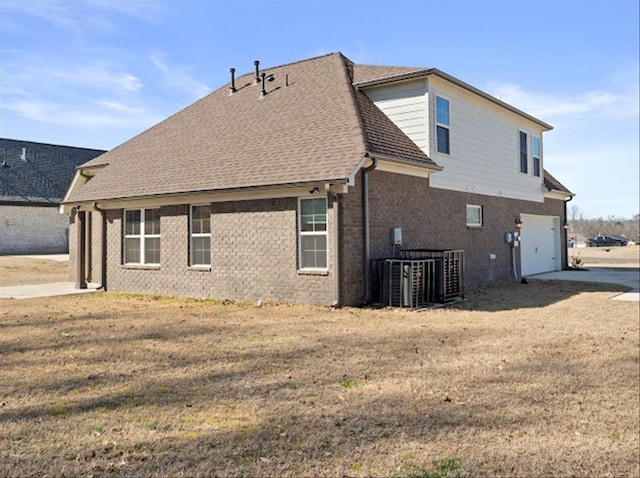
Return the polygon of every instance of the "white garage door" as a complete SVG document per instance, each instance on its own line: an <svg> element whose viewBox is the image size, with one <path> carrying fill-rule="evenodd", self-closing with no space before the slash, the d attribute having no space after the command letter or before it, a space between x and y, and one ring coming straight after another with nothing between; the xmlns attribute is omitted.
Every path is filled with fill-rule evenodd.
<svg viewBox="0 0 640 478"><path fill-rule="evenodd" d="M521 217L522 221L521 238L521 272L523 276L558 270L561 270L560 227L559 217L522 214Z"/></svg>

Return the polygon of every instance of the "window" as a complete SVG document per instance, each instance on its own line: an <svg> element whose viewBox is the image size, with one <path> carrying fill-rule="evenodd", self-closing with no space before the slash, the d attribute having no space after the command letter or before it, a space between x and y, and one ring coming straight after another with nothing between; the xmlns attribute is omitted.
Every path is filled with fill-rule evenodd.
<svg viewBox="0 0 640 478"><path fill-rule="evenodd" d="M209 205L204 205L200 206L191 206L190 231L190 265L199 266L211 266L211 228L210 224L211 208Z"/></svg>
<svg viewBox="0 0 640 478"><path fill-rule="evenodd" d="M436 95L436 114L437 152L448 154L450 153L450 144L449 101Z"/></svg>
<svg viewBox="0 0 640 478"><path fill-rule="evenodd" d="M125 210L125 229L124 250L125 264L160 264L160 208L153 209Z"/></svg>
<svg viewBox="0 0 640 478"><path fill-rule="evenodd" d="M468 227L482 227L483 221L482 206L476 205L466 205L466 221Z"/></svg>
<svg viewBox="0 0 640 478"><path fill-rule="evenodd" d="M327 198L301 198L299 201L299 219L298 223L299 231L299 269L327 269L328 260L327 247Z"/></svg>
<svg viewBox="0 0 640 478"><path fill-rule="evenodd" d="M519 159L520 165L519 165L521 173L528 173L528 137L527 133L523 132L524 131L519 131Z"/></svg>
<svg viewBox="0 0 640 478"><path fill-rule="evenodd" d="M540 177L541 165L541 148L540 137L534 136L532 138L532 147L533 169L533 175L539 177Z"/></svg>

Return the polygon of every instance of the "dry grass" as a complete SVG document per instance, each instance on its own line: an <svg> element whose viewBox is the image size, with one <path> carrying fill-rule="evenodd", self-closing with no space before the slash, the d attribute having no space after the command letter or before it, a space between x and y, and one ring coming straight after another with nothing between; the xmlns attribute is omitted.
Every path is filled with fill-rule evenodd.
<svg viewBox="0 0 640 478"><path fill-rule="evenodd" d="M568 255L570 265L573 257L579 257L582 261L581 267L626 268L636 268L640 267L640 246L636 245L627 247L595 248L568 248Z"/></svg>
<svg viewBox="0 0 640 478"><path fill-rule="evenodd" d="M69 280L69 261L58 261L43 259L28 258L23 256L0 256L0 287L15 286L29 284L40 284L58 282L64 282Z"/></svg>
<svg viewBox="0 0 640 478"><path fill-rule="evenodd" d="M0 476L164 475L168 476L409 476L412 469L433 470L432 462L448 457L460 460L464 473L476 476L639 476L639 331L637 303L610 301L621 287L590 284L534 281L530 284L500 283L468 291L469 300L454 307L418 312L396 310L332 309L306 306L229 304L158 297L103 294L0 302Z"/></svg>

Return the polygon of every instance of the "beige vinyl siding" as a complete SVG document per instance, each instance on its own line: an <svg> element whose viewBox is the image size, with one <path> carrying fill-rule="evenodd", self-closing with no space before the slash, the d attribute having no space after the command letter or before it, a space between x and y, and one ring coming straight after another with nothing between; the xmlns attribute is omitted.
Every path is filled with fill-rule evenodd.
<svg viewBox="0 0 640 478"><path fill-rule="evenodd" d="M429 132L426 126L426 120L428 112L428 99L425 79L372 88L365 91L366 94L374 103L382 111L410 138L423 150L427 152L429 141Z"/></svg>
<svg viewBox="0 0 640 478"><path fill-rule="evenodd" d="M538 124L435 76L429 76L428 80L423 79L376 87L364 90L368 97L407 135L444 170L431 176L430 185L437 188L540 202L544 201L542 177L533 176L531 163L527 175L519 173L518 130L542 137L542 129ZM450 138L450 155L436 152L435 99L437 95L449 100Z"/></svg>
<svg viewBox="0 0 640 478"><path fill-rule="evenodd" d="M516 114L436 77L429 77L429 88L432 98L437 95L449 98L450 104L451 154L437 154L434 141L426 151L437 164L444 167L443 171L433 175L430 183L431 187L502 197L542 202L543 198L542 178L533 176L531 164L527 175L519 173L518 131L523 130L532 135L542 136L542 131L540 126ZM435 135L435 104L429 110L429 120L431 132Z"/></svg>

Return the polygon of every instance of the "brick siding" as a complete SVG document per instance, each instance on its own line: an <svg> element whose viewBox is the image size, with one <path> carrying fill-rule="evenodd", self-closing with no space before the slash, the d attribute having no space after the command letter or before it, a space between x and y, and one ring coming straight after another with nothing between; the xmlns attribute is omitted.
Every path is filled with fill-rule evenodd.
<svg viewBox="0 0 640 478"><path fill-rule="evenodd" d="M189 267L189 205L161 207L161 267L125 266L122 259L122 210L107 210L107 289L113 291L156 293L206 298L245 300L259 300L300 303L332 304L335 296L335 278L333 264L334 251L330 248L328 273L300 273L297 268L297 198L212 203L212 265L210 270ZM333 204L329 200L329 242L334 229ZM93 250L94 278L99 276L98 268L100 261ZM72 225L72 252L76 251L75 229ZM71 278L75 281L75 262L71 260ZM93 233L94 249L99 243L99 233ZM94 213L93 226L100 223L99 214Z"/></svg>
<svg viewBox="0 0 640 478"><path fill-rule="evenodd" d="M297 198L288 198L212 203L212 266L209 271L189 267L188 205L168 206L161 209L161 267L125 266L122 260L122 210L107 210L107 290L255 301L260 299L280 302L330 304L336 300L334 254L340 254L340 298L342 304L361 305L364 295L362 176L361 172L349 193L336 198L329 196L328 226L329 270L326 274L302 274L297 269ZM370 175L370 240L371 258L393 257L390 228L402 227L404 248L465 249L465 283L470 284L512 278L511 248L503 241L504 232L513 231L516 215L523 213L557 216L564 220L564 205L562 200L549 200L539 203L430 188L427 179L374 171ZM92 225L92 279L100 283L101 215L93 212ZM477 204L483 206L483 228L466 228L466 204ZM76 231L72 215L70 231L71 280L75 280ZM341 232L337 252L331 237L337 226ZM339 203L336 223L335 200Z"/></svg>
<svg viewBox="0 0 640 478"><path fill-rule="evenodd" d="M51 254L68 252L68 231L69 225L67 217L58 213L57 207L8 206L10 205L0 206L0 254Z"/></svg>
<svg viewBox="0 0 640 478"><path fill-rule="evenodd" d="M514 231L515 219L520 213L556 216L560 217L560 222L564 221L564 201L547 199L542 203L430 188L426 179L374 171L370 173L371 247L371 258L393 257L390 228L401 227L403 235L402 248L464 249L465 253L465 283L470 284L510 278L512 274L511 248L504 240L504 232ZM483 225L480 229L466 227L466 204L481 205L483 210ZM519 272L519 248L516 257ZM564 264L566 251L561 247L563 255ZM491 259L490 254L494 254L497 258Z"/></svg>

